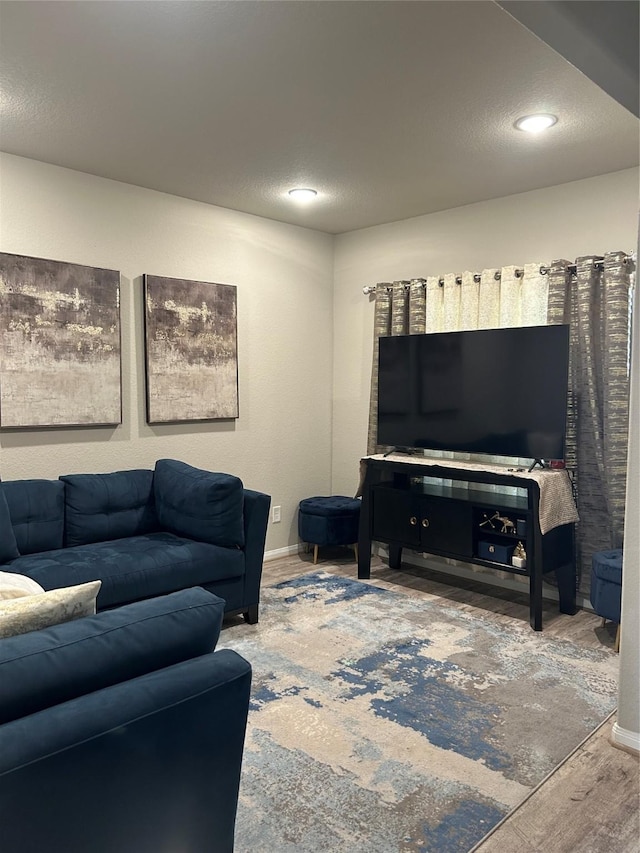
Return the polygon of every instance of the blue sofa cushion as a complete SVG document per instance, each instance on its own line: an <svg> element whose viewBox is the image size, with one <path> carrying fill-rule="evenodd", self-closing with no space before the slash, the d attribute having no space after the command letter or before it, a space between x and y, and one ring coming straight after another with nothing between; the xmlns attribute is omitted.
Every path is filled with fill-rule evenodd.
<svg viewBox="0 0 640 853"><path fill-rule="evenodd" d="M154 489L157 514L162 527L178 535L226 547L244 547L244 530L243 513L244 493L242 481L233 475L205 471L175 460L157 460L154 476Z"/></svg>
<svg viewBox="0 0 640 853"><path fill-rule="evenodd" d="M139 469L103 474L87 474L65 475L58 478L65 483L65 543L68 547L118 539L158 531L158 523L154 507L153 490L153 471Z"/></svg>
<svg viewBox="0 0 640 853"><path fill-rule="evenodd" d="M0 484L7 502L18 550L22 556L63 547L64 515L64 483L54 480L31 479L30 480L5 481Z"/></svg>
<svg viewBox="0 0 640 853"><path fill-rule="evenodd" d="M69 700L213 651L218 640L224 612L224 600L200 588L193 588L133 604L57 626L0 641L0 725Z"/></svg>
<svg viewBox="0 0 640 853"><path fill-rule="evenodd" d="M97 579L103 580L97 602L98 610L104 608L230 578L243 576L244 570L244 553L236 549L225 548L178 537L168 532L158 532L124 539L67 548L18 558L10 564L12 572L18 572L32 578L46 590L74 585Z"/></svg>
<svg viewBox="0 0 640 853"><path fill-rule="evenodd" d="M15 537L7 503L2 489L0 485L0 564L10 561L20 556Z"/></svg>

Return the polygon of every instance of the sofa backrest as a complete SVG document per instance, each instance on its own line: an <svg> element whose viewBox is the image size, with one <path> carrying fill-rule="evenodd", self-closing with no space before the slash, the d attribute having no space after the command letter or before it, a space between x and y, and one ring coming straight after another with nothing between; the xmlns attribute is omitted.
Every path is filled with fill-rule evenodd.
<svg viewBox="0 0 640 853"><path fill-rule="evenodd" d="M63 548L65 511L64 500L64 484L56 480L26 479L27 480L4 481L0 484L5 496L19 553L24 555Z"/></svg>
<svg viewBox="0 0 640 853"><path fill-rule="evenodd" d="M159 521L163 528L177 535L225 547L244 547L244 489L241 479L232 475L206 471L173 459L161 459L156 462L154 477L154 492Z"/></svg>
<svg viewBox="0 0 640 853"><path fill-rule="evenodd" d="M104 474L86 474L64 475L59 478L64 485L65 515L64 543L67 547L123 538L157 531L159 527L154 505L153 480L153 470L135 469Z"/></svg>

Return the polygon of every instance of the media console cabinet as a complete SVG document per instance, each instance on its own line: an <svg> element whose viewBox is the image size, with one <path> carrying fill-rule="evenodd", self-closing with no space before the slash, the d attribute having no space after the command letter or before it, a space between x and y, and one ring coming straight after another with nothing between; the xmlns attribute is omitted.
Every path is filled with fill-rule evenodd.
<svg viewBox="0 0 640 853"><path fill-rule="evenodd" d="M530 624L535 631L542 631L542 584L545 573L556 572L560 613L576 613L576 577L574 557L574 522L577 517L566 470L535 472L491 466L477 470L482 466L421 457L390 457L374 456L361 459L361 508L358 549L358 578L370 579L372 541L389 545L389 567L400 569L403 548L529 576ZM519 541L526 551L526 565L523 569L511 564L511 553ZM540 522L541 483L546 495L550 489L551 511L547 503L544 516L544 534ZM517 496L506 491L478 489L479 483L522 490ZM453 486L424 483L424 477L453 481ZM555 487L560 487L563 500L554 500Z"/></svg>

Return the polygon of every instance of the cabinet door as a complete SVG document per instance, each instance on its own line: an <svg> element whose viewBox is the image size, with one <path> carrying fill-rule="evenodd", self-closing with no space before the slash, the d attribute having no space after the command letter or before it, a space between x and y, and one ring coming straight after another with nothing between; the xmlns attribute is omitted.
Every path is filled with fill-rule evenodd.
<svg viewBox="0 0 640 853"><path fill-rule="evenodd" d="M449 500L424 497L419 501L419 516L418 520L421 537L419 542L426 552L433 551L441 552L456 557L472 557L472 514L471 505L463 501Z"/></svg>
<svg viewBox="0 0 640 853"><path fill-rule="evenodd" d="M402 543L408 547L418 546L420 539L420 529L418 525L417 508L415 498L410 492L397 489L383 488L373 488L373 539Z"/></svg>

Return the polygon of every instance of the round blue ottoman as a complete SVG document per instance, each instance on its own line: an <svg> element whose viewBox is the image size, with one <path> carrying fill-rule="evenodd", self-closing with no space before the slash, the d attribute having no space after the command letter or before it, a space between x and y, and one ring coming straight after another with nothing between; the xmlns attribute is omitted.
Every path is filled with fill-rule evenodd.
<svg viewBox="0 0 640 853"><path fill-rule="evenodd" d="M342 496L315 496L301 501L299 505L298 524L298 533L303 542L314 545L314 564L317 563L318 551L319 546L352 546L357 556L357 546L360 508L361 504L360 500Z"/></svg>
<svg viewBox="0 0 640 853"><path fill-rule="evenodd" d="M603 624L607 619L620 625L621 603L622 566L623 553L622 549L614 549L594 553L592 559L590 600L595 612L603 618ZM619 647L619 626L616 641L616 652Z"/></svg>

